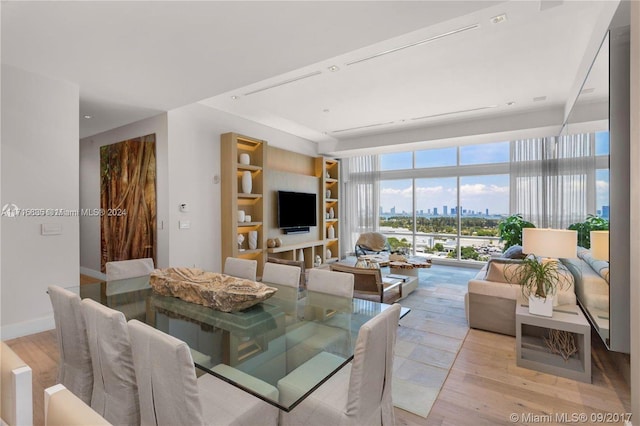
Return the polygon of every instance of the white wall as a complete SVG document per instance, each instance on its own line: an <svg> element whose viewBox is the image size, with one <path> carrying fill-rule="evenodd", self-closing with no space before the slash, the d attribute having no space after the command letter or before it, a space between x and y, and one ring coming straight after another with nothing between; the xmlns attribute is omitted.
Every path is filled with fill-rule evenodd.
<svg viewBox="0 0 640 426"><path fill-rule="evenodd" d="M165 113L80 140L80 208L85 209L100 209L100 147L130 139L156 133L156 161L157 173L156 180L157 202L157 266L164 267L169 266L169 235L166 224L162 230L162 225L167 223L168 215L168 154L167 117ZM80 263L83 273L99 272L101 243L100 236L100 218L96 216L81 216L80 221Z"/></svg>
<svg viewBox="0 0 640 426"><path fill-rule="evenodd" d="M221 271L220 240L221 213L220 198L220 184L214 183L214 176L220 175L220 134L234 132L267 141L269 145L313 156L317 155L315 143L292 135L224 112L198 104L188 106L168 112L170 193L169 202L170 262L171 266L195 266L206 270ZM179 220L189 220L191 229L178 229ZM181 203L187 203L189 210L186 214L178 210Z"/></svg>
<svg viewBox="0 0 640 426"><path fill-rule="evenodd" d="M228 132L236 132L268 141L270 145L310 155L316 155L316 145L311 142L257 123L198 104L193 104L158 116L90 137L82 139L80 143L80 208L99 208L99 147L105 145L152 133L156 133L158 220L158 252L157 267L194 266L213 271L221 271L220 246L220 184L214 184L214 176L220 173L220 134ZM98 217L80 217L80 262L83 272L100 271L100 225ZM189 220L190 229L178 229L179 220ZM185 213L178 211L181 203L187 203L189 211Z"/></svg>
<svg viewBox="0 0 640 426"><path fill-rule="evenodd" d="M1 206L11 202L23 209L48 209L78 210L78 191L79 87L68 82L58 81L3 65L1 77L2 87L2 111ZM49 329L54 326L51 305L45 289L52 284L68 286L79 284L79 222L77 216L2 217L1 322L2 340ZM42 223L61 225L61 235L41 236Z"/></svg>

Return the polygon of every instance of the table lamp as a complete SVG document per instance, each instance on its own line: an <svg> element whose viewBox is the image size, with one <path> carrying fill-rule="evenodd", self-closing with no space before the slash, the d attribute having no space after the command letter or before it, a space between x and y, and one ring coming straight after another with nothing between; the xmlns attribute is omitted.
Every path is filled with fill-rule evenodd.
<svg viewBox="0 0 640 426"><path fill-rule="evenodd" d="M547 259L552 258L573 258L577 257L577 231L556 229L540 228L524 228L522 237L523 245L522 251L527 254L533 254Z"/></svg>
<svg viewBox="0 0 640 426"><path fill-rule="evenodd" d="M609 261L609 231L608 230L604 231L590 231L591 250L592 256L596 259Z"/></svg>

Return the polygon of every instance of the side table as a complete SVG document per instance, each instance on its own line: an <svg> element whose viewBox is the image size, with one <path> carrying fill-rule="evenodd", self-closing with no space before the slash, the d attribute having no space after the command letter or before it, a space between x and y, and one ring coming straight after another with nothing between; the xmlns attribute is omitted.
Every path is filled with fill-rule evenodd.
<svg viewBox="0 0 640 426"><path fill-rule="evenodd" d="M528 305L518 300L516 307L516 345L517 365L523 367L580 381L591 383L591 327L578 305L562 305L554 308L553 317L547 317L529 314ZM544 341L549 329L561 330L573 333L578 352L565 361L561 355L552 353Z"/></svg>

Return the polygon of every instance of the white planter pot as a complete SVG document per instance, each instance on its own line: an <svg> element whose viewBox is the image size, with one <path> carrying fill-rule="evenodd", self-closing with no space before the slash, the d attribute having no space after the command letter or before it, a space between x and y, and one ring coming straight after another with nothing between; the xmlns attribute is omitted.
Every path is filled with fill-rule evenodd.
<svg viewBox="0 0 640 426"><path fill-rule="evenodd" d="M245 153L241 153L239 157L239 163L245 165L249 165L250 163L250 158L249 154Z"/></svg>
<svg viewBox="0 0 640 426"><path fill-rule="evenodd" d="M529 299L529 313L533 315L537 315L549 317L553 317L553 296L549 295L545 298L541 298L530 294Z"/></svg>
<svg viewBox="0 0 640 426"><path fill-rule="evenodd" d="M242 180L241 184L243 193L250 194L252 190L252 179L251 172L249 171L244 171L242 175Z"/></svg>

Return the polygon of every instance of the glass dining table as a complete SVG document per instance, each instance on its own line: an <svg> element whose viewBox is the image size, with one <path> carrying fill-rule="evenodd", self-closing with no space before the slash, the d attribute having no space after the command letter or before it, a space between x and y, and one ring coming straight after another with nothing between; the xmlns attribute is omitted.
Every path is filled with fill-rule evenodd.
<svg viewBox="0 0 640 426"><path fill-rule="evenodd" d="M317 292L305 291L299 294L298 289L266 283L278 290L272 297L243 311L228 313L153 292L149 284L149 276L130 279L95 283L68 288L82 298L89 298L113 309L123 312L127 320L137 319L187 343L191 350L195 366L203 372L213 375L287 412L291 410L353 359L355 345L360 326L386 309L391 305L354 298L345 298ZM405 316L411 309L402 307L400 317Z"/></svg>

